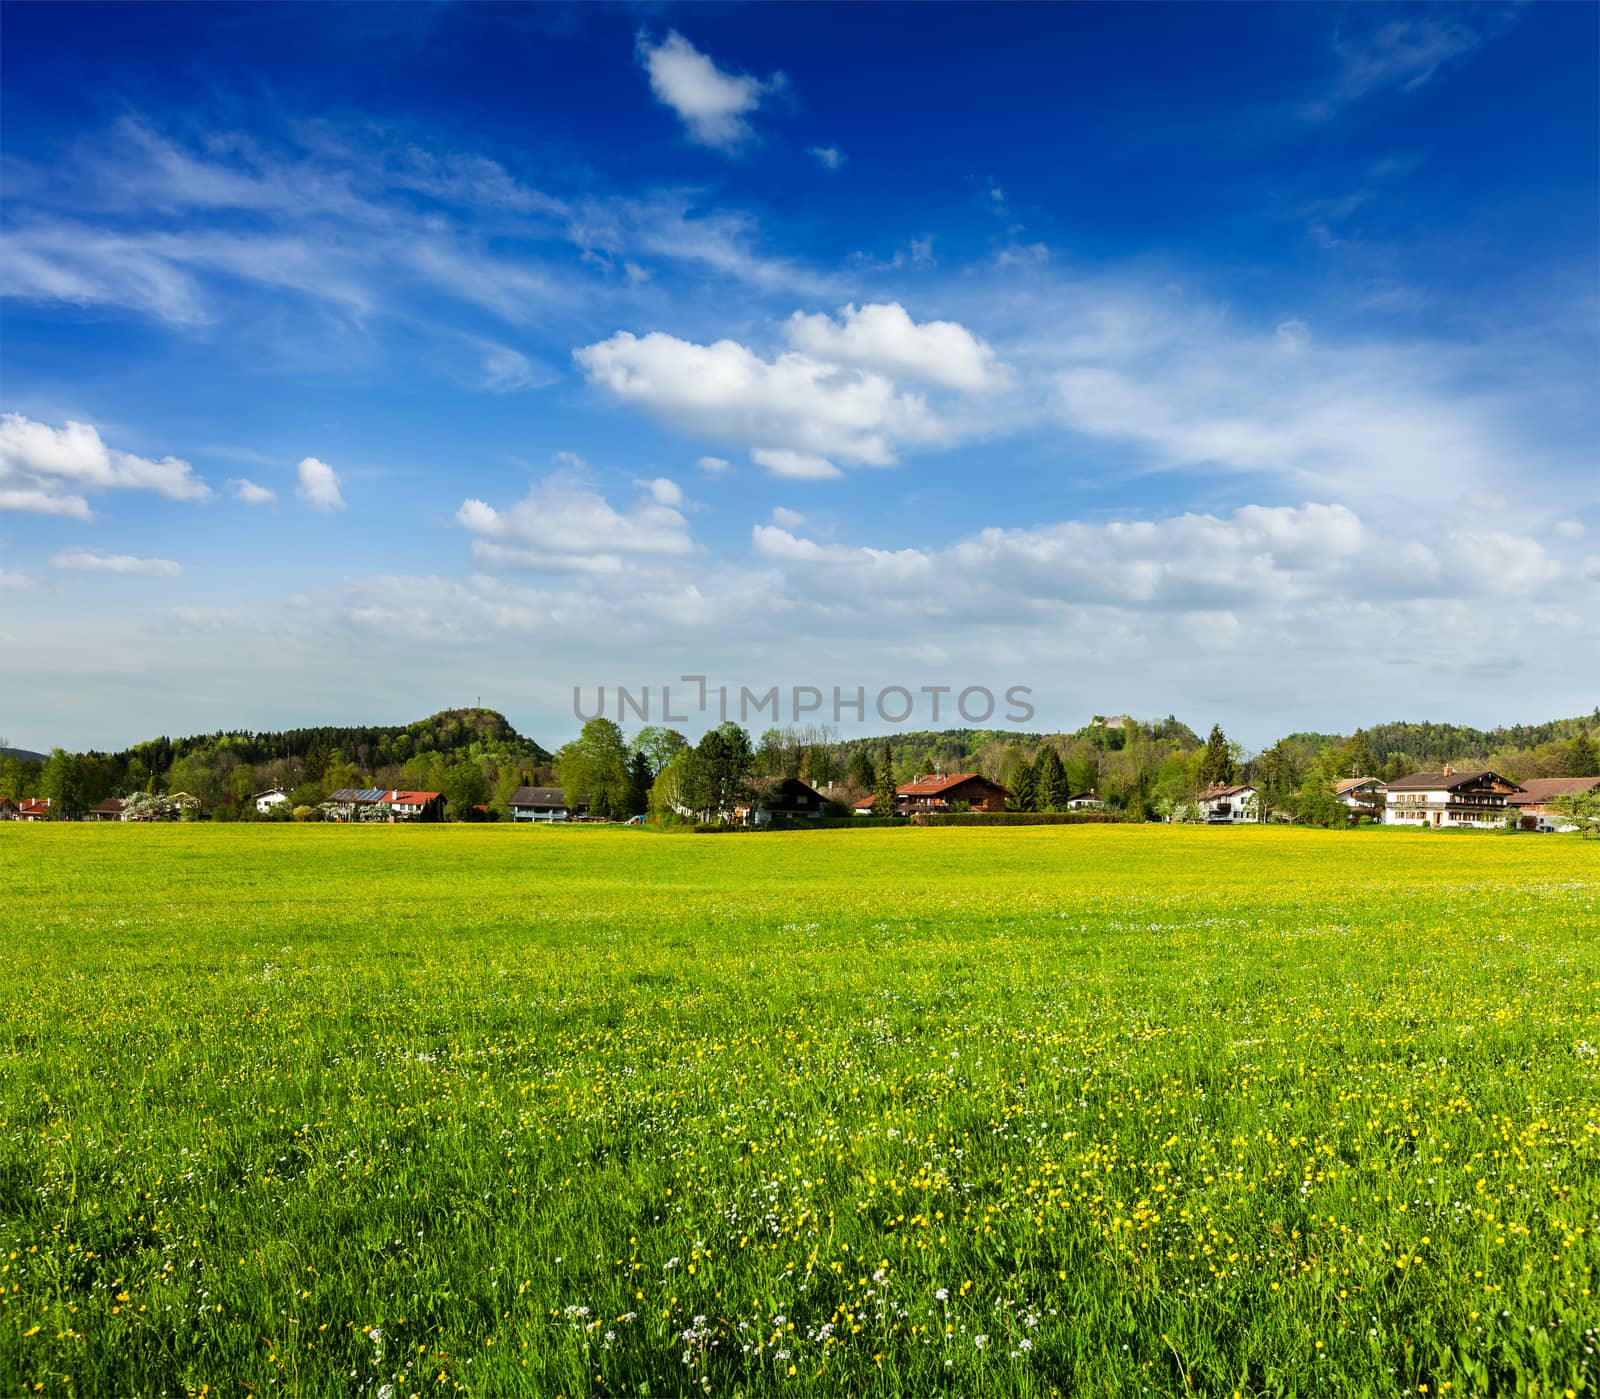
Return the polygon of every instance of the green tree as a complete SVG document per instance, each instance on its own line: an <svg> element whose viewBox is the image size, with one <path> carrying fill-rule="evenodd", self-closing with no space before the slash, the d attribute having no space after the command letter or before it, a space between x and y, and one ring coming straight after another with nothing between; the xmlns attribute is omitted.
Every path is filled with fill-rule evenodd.
<svg viewBox="0 0 1600 1399"><path fill-rule="evenodd" d="M636 749L629 760L628 771L627 807L629 816L646 813L650 792L654 777L649 757L644 751Z"/></svg>
<svg viewBox="0 0 1600 1399"><path fill-rule="evenodd" d="M39 791L41 796L50 800L52 820L71 820L81 816L88 804L85 799L82 766L79 757L57 747L52 752L40 776Z"/></svg>
<svg viewBox="0 0 1600 1399"><path fill-rule="evenodd" d="M877 767L873 789L873 815L881 817L893 816L896 812L897 796L890 746L885 742L882 746L881 755Z"/></svg>
<svg viewBox="0 0 1600 1399"><path fill-rule="evenodd" d="M481 764L473 758L463 758L446 768L440 788L450 806L452 818L465 821L473 808L488 801L489 786Z"/></svg>
<svg viewBox="0 0 1600 1399"><path fill-rule="evenodd" d="M1220 726L1214 724L1205 746L1198 773L1199 782L1202 788L1217 785L1231 785L1237 782L1237 767L1230 744Z"/></svg>
<svg viewBox="0 0 1600 1399"><path fill-rule="evenodd" d="M754 752L747 732L735 722L727 721L708 731L695 748L703 811L712 819L724 820L742 796L754 762Z"/></svg>
<svg viewBox="0 0 1600 1399"><path fill-rule="evenodd" d="M1010 786L1011 796L1007 808L1016 812L1032 812L1038 810L1037 773L1036 765L1023 758L1016 764Z"/></svg>
<svg viewBox="0 0 1600 1399"><path fill-rule="evenodd" d="M847 778L851 785L858 788L863 792L874 792L876 788L876 772L870 752L864 744L853 749L847 765Z"/></svg>
<svg viewBox="0 0 1600 1399"><path fill-rule="evenodd" d="M1565 775L1583 777L1600 775L1600 753L1587 731L1580 731L1576 738L1570 743Z"/></svg>
<svg viewBox="0 0 1600 1399"><path fill-rule="evenodd" d="M633 739L630 750L634 753L643 753L649 762L652 778L661 771L672 758L690 746L683 734L675 730L659 725L646 725L638 730Z"/></svg>
<svg viewBox="0 0 1600 1399"><path fill-rule="evenodd" d="M1063 811L1071 794L1065 770L1057 750L1052 744L1046 744L1034 768L1034 781L1037 810L1044 812Z"/></svg>
<svg viewBox="0 0 1600 1399"><path fill-rule="evenodd" d="M1600 787L1586 792L1564 794L1555 798L1551 804L1559 814L1578 827L1584 839L1600 836Z"/></svg>
<svg viewBox="0 0 1600 1399"><path fill-rule="evenodd" d="M619 727L610 719L596 718L585 723L577 739L563 746L556 756L556 769L559 783L565 793L569 806L587 804L591 815L607 819L626 813L628 802L627 746Z"/></svg>

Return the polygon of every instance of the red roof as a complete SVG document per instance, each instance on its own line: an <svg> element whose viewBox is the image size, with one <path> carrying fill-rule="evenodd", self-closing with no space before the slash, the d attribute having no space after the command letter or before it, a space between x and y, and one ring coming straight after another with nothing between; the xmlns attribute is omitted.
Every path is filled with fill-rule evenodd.
<svg viewBox="0 0 1600 1399"><path fill-rule="evenodd" d="M942 776L930 776L917 779L901 785L897 788L897 795L908 796L926 796L937 795L974 779L987 781L974 773L959 773Z"/></svg>
<svg viewBox="0 0 1600 1399"><path fill-rule="evenodd" d="M51 804L51 799L22 799L17 808L20 813L29 814L42 814L49 811Z"/></svg>
<svg viewBox="0 0 1600 1399"><path fill-rule="evenodd" d="M441 797L442 793L434 791L408 791L394 790L389 795L388 800L391 805L425 805Z"/></svg>

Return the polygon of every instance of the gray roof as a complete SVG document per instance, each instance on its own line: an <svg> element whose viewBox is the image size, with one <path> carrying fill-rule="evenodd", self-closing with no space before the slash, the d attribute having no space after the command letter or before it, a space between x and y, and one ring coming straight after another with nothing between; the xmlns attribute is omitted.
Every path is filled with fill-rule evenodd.
<svg viewBox="0 0 1600 1399"><path fill-rule="evenodd" d="M512 807L555 808L566 809L567 803L563 789L556 787L535 787L523 786L516 789L509 798L508 805Z"/></svg>
<svg viewBox="0 0 1600 1399"><path fill-rule="evenodd" d="M1490 769L1443 772L1419 772L1387 783L1388 791L1455 790L1478 782L1483 779L1496 779L1514 787L1509 781Z"/></svg>

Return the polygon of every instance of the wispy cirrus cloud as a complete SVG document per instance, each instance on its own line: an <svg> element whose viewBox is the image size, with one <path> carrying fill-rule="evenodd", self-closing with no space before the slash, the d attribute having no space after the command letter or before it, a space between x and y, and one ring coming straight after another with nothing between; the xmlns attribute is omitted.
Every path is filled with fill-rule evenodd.
<svg viewBox="0 0 1600 1399"><path fill-rule="evenodd" d="M1324 93L1303 107L1304 116L1313 121L1328 120L1349 104L1382 91L1414 92L1432 80L1443 68L1467 55L1502 32L1513 21L1512 12L1484 5L1456 11L1440 5L1417 18L1393 19L1365 27L1368 15L1385 11L1355 11L1356 22L1338 32L1331 46L1338 70Z"/></svg>
<svg viewBox="0 0 1600 1399"><path fill-rule="evenodd" d="M78 549L59 552L51 558L51 565L56 569L73 572L102 573L153 578L176 578L182 571L181 566L173 560L106 553L98 550Z"/></svg>

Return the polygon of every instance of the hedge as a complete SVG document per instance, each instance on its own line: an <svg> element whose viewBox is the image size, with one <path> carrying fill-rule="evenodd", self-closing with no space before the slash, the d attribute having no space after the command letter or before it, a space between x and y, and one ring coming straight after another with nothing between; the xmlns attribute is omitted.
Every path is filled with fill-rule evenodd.
<svg viewBox="0 0 1600 1399"><path fill-rule="evenodd" d="M1028 812L968 812L964 813L926 813L913 818L914 823L932 826L962 825L991 826L1005 826L1091 824L1111 823L1116 819L1107 813L1059 812L1046 813Z"/></svg>

